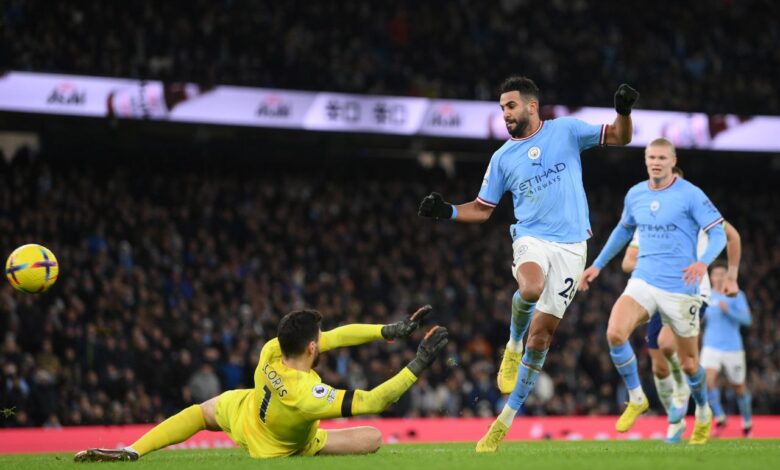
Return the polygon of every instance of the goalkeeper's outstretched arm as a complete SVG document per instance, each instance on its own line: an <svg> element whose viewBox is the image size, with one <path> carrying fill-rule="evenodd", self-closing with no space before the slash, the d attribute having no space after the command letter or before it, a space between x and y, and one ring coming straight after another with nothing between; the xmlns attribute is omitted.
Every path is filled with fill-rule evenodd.
<svg viewBox="0 0 780 470"><path fill-rule="evenodd" d="M301 413L308 419L313 420L381 413L400 398L416 381L419 376L432 364L438 354L448 342L448 333L446 329L441 327L435 327L428 332L419 346L416 357L403 369L396 375L369 391L361 390L347 390L333 389L329 392L325 391L323 396L334 397L329 400L316 398L306 395L299 405Z"/></svg>
<svg viewBox="0 0 780 470"><path fill-rule="evenodd" d="M431 305L425 305L417 310L406 319L387 325L355 324L339 327L323 333L320 338L320 351L324 352L335 348L353 346L363 344L381 339L392 340L408 337L419 327L432 310Z"/></svg>

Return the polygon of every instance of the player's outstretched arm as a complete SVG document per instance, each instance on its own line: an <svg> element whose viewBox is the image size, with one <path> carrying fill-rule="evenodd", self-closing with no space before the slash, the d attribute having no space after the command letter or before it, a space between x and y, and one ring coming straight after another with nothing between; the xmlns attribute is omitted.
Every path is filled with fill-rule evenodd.
<svg viewBox="0 0 780 470"><path fill-rule="evenodd" d="M739 233L733 225L726 221L724 227L726 235L727 243L726 247L728 268L726 281L724 287L724 291L727 296L733 297L737 295L739 291L738 280L738 275L741 258L741 237Z"/></svg>
<svg viewBox="0 0 780 470"><path fill-rule="evenodd" d="M390 324L383 326L381 331L383 338L390 341L409 337L413 332L419 328L432 311L432 305L426 305L419 308L406 319Z"/></svg>
<svg viewBox="0 0 780 470"><path fill-rule="evenodd" d="M323 352L341 347L355 346L382 339L391 340L408 337L419 327L432 310L431 305L425 305L417 310L406 319L389 325L353 324L340 327L322 333L320 340L320 351Z"/></svg>
<svg viewBox="0 0 780 470"><path fill-rule="evenodd" d="M418 213L420 217L437 219L449 219L464 223L482 223L489 219L493 211L494 207L481 203L477 200L459 205L454 205L444 201L442 196L439 193L433 192L424 198L419 206Z"/></svg>
<svg viewBox="0 0 780 470"><path fill-rule="evenodd" d="M631 142L633 134L632 120L630 114L640 95L635 89L626 84L621 84L615 94L614 103L616 111L618 115L612 125L608 126L606 133L606 145L626 145Z"/></svg>
<svg viewBox="0 0 780 470"><path fill-rule="evenodd" d="M590 283L598 277L602 268L632 239L634 228L627 227L620 222L612 232L607 242L593 263L593 265L585 270L578 285L578 290L583 291L588 291Z"/></svg>
<svg viewBox="0 0 780 470"><path fill-rule="evenodd" d="M399 399L414 383L417 379L433 362L446 345L448 341L448 332L444 327L434 326L425 336L418 347L417 355L409 364L396 375L369 391L359 390L335 390L321 384L316 386L313 392L314 397L306 396L299 404L299 411L308 419L324 419L381 413L388 407Z"/></svg>

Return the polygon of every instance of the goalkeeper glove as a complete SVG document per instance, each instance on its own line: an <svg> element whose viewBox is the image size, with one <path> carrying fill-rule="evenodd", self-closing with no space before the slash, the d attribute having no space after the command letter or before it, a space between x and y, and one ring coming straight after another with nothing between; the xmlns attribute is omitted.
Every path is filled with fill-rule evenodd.
<svg viewBox="0 0 780 470"><path fill-rule="evenodd" d="M445 202L440 194L435 192L433 192L424 198L421 203L418 210L418 215L422 217L438 219L451 219L453 212L453 206L449 203Z"/></svg>
<svg viewBox="0 0 780 470"><path fill-rule="evenodd" d="M614 102L617 113L624 116L630 115L633 106L634 106L640 95L635 89L624 83L619 86L614 96Z"/></svg>
<svg viewBox="0 0 780 470"><path fill-rule="evenodd" d="M381 330L381 334L385 339L390 340L409 337L421 324L430 313L432 310L432 305L425 305L417 310L407 319L383 326Z"/></svg>
<svg viewBox="0 0 780 470"><path fill-rule="evenodd" d="M416 356L407 366L415 376L419 377L423 371L430 367L430 366L448 342L448 333L445 327L434 326L425 336L419 345Z"/></svg>

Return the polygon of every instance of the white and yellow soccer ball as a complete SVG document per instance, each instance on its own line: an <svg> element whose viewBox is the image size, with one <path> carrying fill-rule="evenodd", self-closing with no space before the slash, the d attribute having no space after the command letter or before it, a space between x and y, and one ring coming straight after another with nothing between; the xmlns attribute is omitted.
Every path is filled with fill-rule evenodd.
<svg viewBox="0 0 780 470"><path fill-rule="evenodd" d="M5 273L8 280L15 289L23 292L32 294L44 292L50 288L57 280L59 269L57 260L52 252L43 246L35 244L27 244L19 247L11 253L6 263Z"/></svg>

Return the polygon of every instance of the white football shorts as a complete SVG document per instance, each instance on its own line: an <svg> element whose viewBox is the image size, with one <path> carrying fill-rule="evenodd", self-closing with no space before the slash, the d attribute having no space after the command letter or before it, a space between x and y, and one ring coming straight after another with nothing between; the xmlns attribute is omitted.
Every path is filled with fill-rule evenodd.
<svg viewBox="0 0 780 470"><path fill-rule="evenodd" d="M525 236L513 241L513 258L512 269L513 275L517 280L517 270L520 265L527 262L532 262L540 265L545 277L545 287L537 303L536 308L543 312L562 318L566 309L576 294L577 286L585 268L587 252L587 245L585 241L574 243L562 243L543 240L533 237Z"/></svg>

